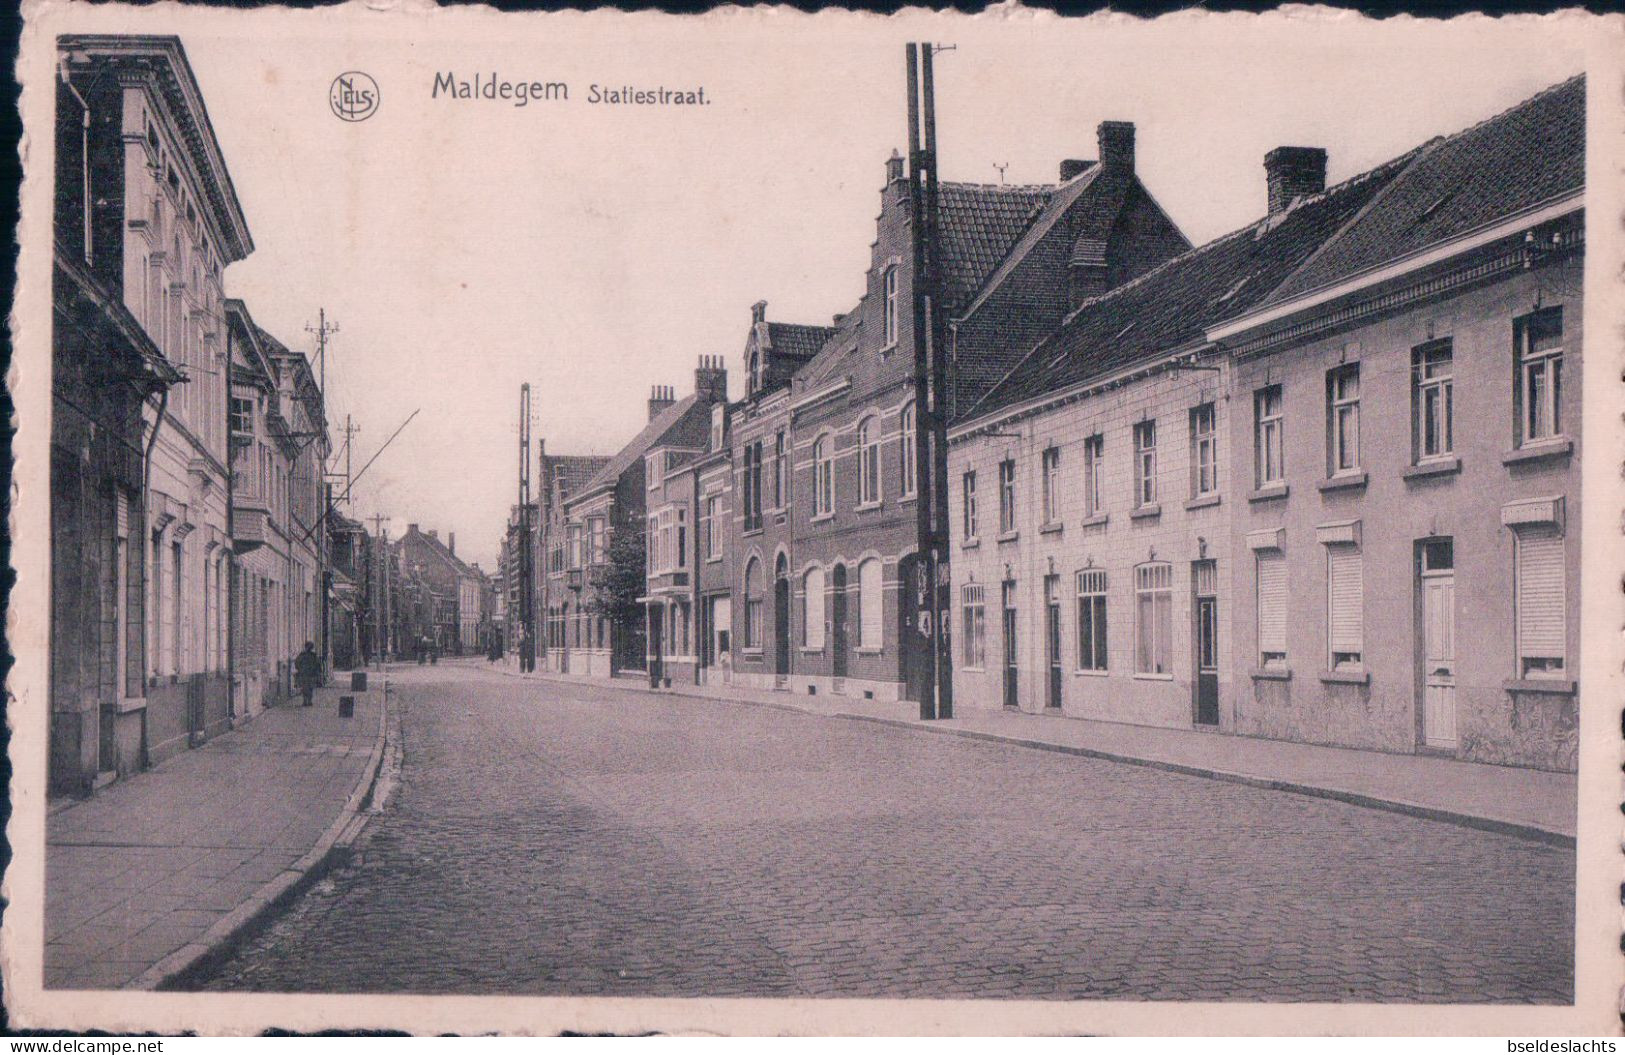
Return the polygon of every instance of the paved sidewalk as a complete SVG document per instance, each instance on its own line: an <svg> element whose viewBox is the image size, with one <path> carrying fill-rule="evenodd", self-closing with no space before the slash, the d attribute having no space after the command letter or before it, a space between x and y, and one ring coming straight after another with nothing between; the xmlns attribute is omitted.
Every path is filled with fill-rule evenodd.
<svg viewBox="0 0 1625 1055"><path fill-rule="evenodd" d="M1333 799L1573 846L1577 822L1577 785L1575 775L1414 755L1319 746L1190 730L1167 729L1018 712L978 711L947 721L921 722L917 703L887 703L829 695L811 696L730 687L675 685L662 694L706 697L900 725L936 733L996 740ZM521 676L512 664L495 668L512 676L608 685L652 692L645 680L593 678L539 672Z"/></svg>
<svg viewBox="0 0 1625 1055"><path fill-rule="evenodd" d="M197 958L291 887L321 858L351 818L375 773L383 745L384 692L375 671L368 692L357 694L354 718L338 717L339 688L319 689L312 709L293 702L267 710L239 728L49 816L47 823L45 987L91 989L153 986ZM340 674L334 683L348 686L348 674Z"/></svg>

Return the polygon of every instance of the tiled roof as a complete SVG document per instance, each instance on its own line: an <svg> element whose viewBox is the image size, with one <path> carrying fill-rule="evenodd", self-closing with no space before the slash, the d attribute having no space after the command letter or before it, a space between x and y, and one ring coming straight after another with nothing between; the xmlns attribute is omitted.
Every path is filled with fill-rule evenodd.
<svg viewBox="0 0 1625 1055"><path fill-rule="evenodd" d="M972 297L1004 259L1058 189L1053 186L1004 186L942 182L938 187L939 227L942 249L943 304L952 310Z"/></svg>
<svg viewBox="0 0 1625 1055"><path fill-rule="evenodd" d="M1080 383L1201 339L1206 326L1252 307L1352 218L1416 156L1414 152L1298 204L1293 208L1182 255L1132 281L1083 303L1056 332L1043 340L964 417L969 420Z"/></svg>
<svg viewBox="0 0 1625 1055"><path fill-rule="evenodd" d="M1367 213L1274 293L1269 302L1281 301L1337 282L1583 188L1585 173L1585 81L1583 75L1556 85L1503 113L1449 137L1428 143L1417 163L1395 181Z"/></svg>
<svg viewBox="0 0 1625 1055"><path fill-rule="evenodd" d="M688 431L682 428L689 411L698 404L698 397L693 393L663 410L623 448L609 459L583 486L571 492L571 498L583 495L613 484L628 468L643 458L648 451L664 442L681 442L693 438L682 434Z"/></svg>
<svg viewBox="0 0 1625 1055"><path fill-rule="evenodd" d="M855 335L860 327L862 311L855 309L844 315L838 325L832 329L818 353L797 375L798 380L804 387L803 391L814 391L821 388L834 377L839 375L850 354L856 347Z"/></svg>
<svg viewBox="0 0 1625 1055"><path fill-rule="evenodd" d="M587 481L597 474L610 460L609 456L551 455L546 459L552 481L563 489L566 494L573 494Z"/></svg>
<svg viewBox="0 0 1625 1055"><path fill-rule="evenodd" d="M769 337L775 356L801 360L809 360L814 357L827 339L835 332L835 328L800 324L768 322Z"/></svg>

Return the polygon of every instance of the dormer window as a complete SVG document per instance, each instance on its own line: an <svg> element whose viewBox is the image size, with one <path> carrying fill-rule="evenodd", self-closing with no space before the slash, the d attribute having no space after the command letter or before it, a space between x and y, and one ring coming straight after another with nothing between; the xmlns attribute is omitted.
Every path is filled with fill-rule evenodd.
<svg viewBox="0 0 1625 1055"><path fill-rule="evenodd" d="M883 332L884 347L891 348L897 343L899 330L898 323L898 266L892 265L885 269L882 280L884 309Z"/></svg>

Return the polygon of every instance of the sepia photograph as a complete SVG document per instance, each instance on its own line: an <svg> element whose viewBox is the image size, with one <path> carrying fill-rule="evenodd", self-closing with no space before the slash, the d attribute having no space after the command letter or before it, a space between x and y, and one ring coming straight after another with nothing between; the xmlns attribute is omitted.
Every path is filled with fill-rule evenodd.
<svg viewBox="0 0 1625 1055"><path fill-rule="evenodd" d="M978 15L720 8L705 16L348 7L314 11L32 3L21 48L25 177L17 317L10 866L3 940L7 1011L34 1028L737 1033L1619 1033L1620 293L1625 20L1583 14L1378 21L1307 7L1266 15L1066 18L1009 5Z"/></svg>

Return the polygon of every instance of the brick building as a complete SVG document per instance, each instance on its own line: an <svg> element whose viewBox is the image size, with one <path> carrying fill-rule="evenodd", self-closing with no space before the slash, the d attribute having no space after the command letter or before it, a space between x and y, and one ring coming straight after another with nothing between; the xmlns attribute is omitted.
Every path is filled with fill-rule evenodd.
<svg viewBox="0 0 1625 1055"><path fill-rule="evenodd" d="M82 519L95 532L84 544L101 558L76 585L57 559L64 599L99 577L104 583L104 610L114 607L113 552L125 553L123 660L103 642L52 641L64 693L56 693L60 786L82 784L86 766L128 768L157 761L228 726L230 705L226 619L230 549L227 520L227 434L221 270L254 248L198 87L178 40L172 37L67 35L58 39L62 73L58 86L56 235L64 257L86 280L79 289L103 291L111 300L104 317L136 325L181 381L141 404L140 426L118 414L113 435L141 439L144 499L131 503L131 488L114 483L104 503L115 514ZM139 647L131 647L137 610L147 632ZM94 689L85 669L70 669L88 661L99 666ZM64 497L76 482L62 461ZM145 691L136 691L134 672L145 666ZM147 591L141 606L128 603L134 589ZM89 718L106 704L113 710L109 719ZM133 464L113 477L133 483Z"/></svg>
<svg viewBox="0 0 1625 1055"><path fill-rule="evenodd" d="M456 557L454 531L442 542L436 529L423 531L413 522L404 535L391 544L399 570L407 587L406 611L402 613L410 628L405 643L409 652L415 636L427 636L439 653L460 655L478 649L484 575Z"/></svg>
<svg viewBox="0 0 1625 1055"><path fill-rule="evenodd" d="M1057 710L1090 718L1225 731L1572 770L1578 547L1572 540L1579 402L1571 358L1578 354L1578 236L1583 180L1583 82L1575 80L1459 135L1430 143L1328 191L1324 150L1282 147L1265 158L1267 216L1084 304L950 430L957 705ZM1458 434L1455 414L1506 427Z"/></svg>
<svg viewBox="0 0 1625 1055"><path fill-rule="evenodd" d="M536 657L539 668L568 673L571 647L582 648L582 619L579 600L585 574L578 559L573 563L570 555L572 544L579 550L580 538L572 539L567 509L569 501L610 462L607 455L547 455L544 442L540 456L538 494L539 507L535 538L536 554L536 616L540 641Z"/></svg>

